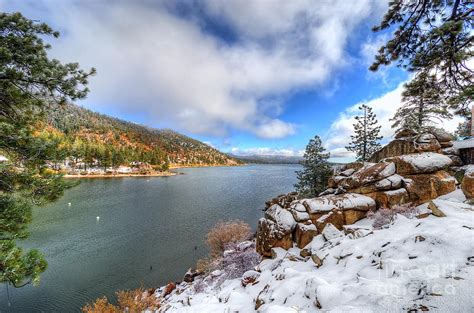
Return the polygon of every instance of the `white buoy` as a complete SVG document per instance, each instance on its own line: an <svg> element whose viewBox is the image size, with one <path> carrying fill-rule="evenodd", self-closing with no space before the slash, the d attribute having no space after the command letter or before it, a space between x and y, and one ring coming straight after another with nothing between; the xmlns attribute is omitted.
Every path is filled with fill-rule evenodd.
<svg viewBox="0 0 474 313"><path fill-rule="evenodd" d="M100 219L99 215L98 217L97 215L96 220L99 221Z"/></svg>
<svg viewBox="0 0 474 313"><path fill-rule="evenodd" d="M71 202L70 203L69 201L68 206L71 206Z"/></svg>

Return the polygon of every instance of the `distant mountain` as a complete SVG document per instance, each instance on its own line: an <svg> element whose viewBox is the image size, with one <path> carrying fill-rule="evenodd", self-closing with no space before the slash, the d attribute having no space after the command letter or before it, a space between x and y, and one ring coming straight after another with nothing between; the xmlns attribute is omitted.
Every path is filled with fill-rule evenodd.
<svg viewBox="0 0 474 313"><path fill-rule="evenodd" d="M147 162L153 165L166 167L173 166L238 165L242 162L219 151L202 142L168 129L156 129L97 113L73 104L51 106L46 112L47 125L40 125L39 134L61 142L61 151L58 151L58 159L66 157L80 158L85 161L100 163L105 166L115 166L135 161Z"/></svg>
<svg viewBox="0 0 474 313"><path fill-rule="evenodd" d="M246 163L267 164L298 164L302 162L304 158L297 156L292 156L270 155L246 155L246 156L230 154L233 157L242 161Z"/></svg>

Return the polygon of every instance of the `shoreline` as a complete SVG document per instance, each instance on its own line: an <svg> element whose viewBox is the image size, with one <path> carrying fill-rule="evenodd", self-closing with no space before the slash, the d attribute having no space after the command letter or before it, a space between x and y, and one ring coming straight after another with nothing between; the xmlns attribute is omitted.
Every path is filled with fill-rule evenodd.
<svg viewBox="0 0 474 313"><path fill-rule="evenodd" d="M245 163L243 164L228 165L224 164L208 165L195 165L171 166L169 167L170 171L171 169L190 168L198 168L217 167L235 167L249 165Z"/></svg>
<svg viewBox="0 0 474 313"><path fill-rule="evenodd" d="M62 177L66 178L114 178L135 177L169 177L173 176L180 175L183 173L173 172L161 172L163 173L143 174L105 174L91 175L71 174L67 174Z"/></svg>
<svg viewBox="0 0 474 313"><path fill-rule="evenodd" d="M66 174L62 177L67 178L113 178L136 177L170 177L184 174L184 173L169 171L164 172L160 172L149 174L102 174L92 175L88 174L84 175L78 174ZM222 165L194 165L174 166L170 166L169 169L172 170L183 168L195 168L218 167L224 167L243 166L248 164L228 165L220 164Z"/></svg>

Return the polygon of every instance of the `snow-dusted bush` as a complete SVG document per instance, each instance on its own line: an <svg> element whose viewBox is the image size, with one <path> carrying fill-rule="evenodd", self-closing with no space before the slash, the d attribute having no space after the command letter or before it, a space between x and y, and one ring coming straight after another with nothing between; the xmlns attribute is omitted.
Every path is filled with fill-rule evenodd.
<svg viewBox="0 0 474 313"><path fill-rule="evenodd" d="M259 254L255 251L255 243L247 241L239 244L234 243L227 245L227 248L222 257L220 261L220 268L224 273L228 279L231 279L240 277L247 271L252 269L259 263L261 258Z"/></svg>
<svg viewBox="0 0 474 313"><path fill-rule="evenodd" d="M214 256L208 256L198 260L196 266L196 271L200 273L208 273L215 270L220 268L220 257Z"/></svg>
<svg viewBox="0 0 474 313"><path fill-rule="evenodd" d="M211 229L207 235L207 239L206 241L211 251L211 256L219 256L223 253L226 248L226 246L233 243L238 243L250 239L252 235L251 227L246 223L240 220L233 220L226 222L219 222Z"/></svg>
<svg viewBox="0 0 474 313"><path fill-rule="evenodd" d="M218 286L227 279L232 279L240 277L246 272L253 269L260 262L261 258L255 248L255 242L247 240L252 236L250 225L238 220L227 222L220 222L207 234L207 243L211 251L210 255L198 261L196 267L197 271L205 274L193 285L196 293L203 292L208 286Z"/></svg>
<svg viewBox="0 0 474 313"><path fill-rule="evenodd" d="M417 208L410 203L406 204L396 205L391 208L381 208L376 211L370 211L367 215L368 218L373 219L373 225L374 229L379 229L387 227L396 217L397 213L398 214L402 215L408 218L414 218L419 212Z"/></svg>

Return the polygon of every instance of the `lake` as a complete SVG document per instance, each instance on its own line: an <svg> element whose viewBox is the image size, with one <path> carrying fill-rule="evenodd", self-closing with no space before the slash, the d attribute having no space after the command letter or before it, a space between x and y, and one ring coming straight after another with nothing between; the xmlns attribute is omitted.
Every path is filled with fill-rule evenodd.
<svg viewBox="0 0 474 313"><path fill-rule="evenodd" d="M143 287L157 287L172 281L180 281L187 269L195 265L196 260L206 255L205 235L218 220L240 219L246 221L255 229L258 219L263 216L264 202L280 194L292 191L299 165L249 165L240 167L215 167L179 169L184 175L168 177L104 178L81 179L81 184L67 191L56 203L34 210L34 220L30 228L31 236L21 245L37 248L44 253L49 265L38 287L28 286L19 289L9 288L10 305L8 305L6 285L0 286L0 312L78 312L84 304L104 295L112 299L116 290Z"/></svg>

